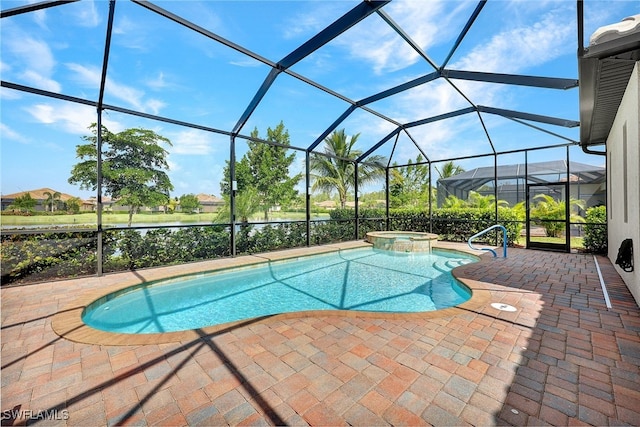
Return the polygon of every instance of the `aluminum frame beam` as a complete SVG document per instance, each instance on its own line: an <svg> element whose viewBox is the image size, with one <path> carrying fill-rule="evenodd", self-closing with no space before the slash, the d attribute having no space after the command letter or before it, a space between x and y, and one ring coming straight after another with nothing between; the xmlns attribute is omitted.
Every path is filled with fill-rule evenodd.
<svg viewBox="0 0 640 427"><path fill-rule="evenodd" d="M26 5L4 10L0 12L0 18L3 18L44 9L61 5L65 4L72 3L79 1L80 0L56 0L54 1L45 1Z"/></svg>
<svg viewBox="0 0 640 427"><path fill-rule="evenodd" d="M455 52L468 32L488 0L481 0L476 7L474 11L463 28L449 53L441 65L441 69L444 69Z"/></svg>
<svg viewBox="0 0 640 427"><path fill-rule="evenodd" d="M356 162L361 162L372 153L378 149L392 137L402 130L413 127L446 119L474 112L477 110L473 107L467 107L467 108L447 113L416 121L406 124L397 128L356 159Z"/></svg>
<svg viewBox="0 0 640 427"><path fill-rule="evenodd" d="M392 0L369 0L360 3L310 39L279 61L277 67L283 70L289 68L301 60L355 25L371 14L375 12Z"/></svg>
<svg viewBox="0 0 640 427"><path fill-rule="evenodd" d="M314 150L332 131L345 119L356 109L356 105L352 105L341 115L321 134L316 139L307 149L308 153Z"/></svg>
<svg viewBox="0 0 640 427"><path fill-rule="evenodd" d="M218 42L258 61L270 66L274 67L276 63L222 37L191 22L157 5L146 0L131 0L132 2L141 6L198 33Z"/></svg>
<svg viewBox="0 0 640 427"><path fill-rule="evenodd" d="M474 81L503 84L536 87L554 89L560 89L565 90L578 87L578 79L557 78L534 76L493 73L455 70L450 70L446 69L441 71L443 77L447 77L451 79Z"/></svg>
<svg viewBox="0 0 640 427"><path fill-rule="evenodd" d="M402 129L402 127L398 127L390 133L364 153L355 160L356 163L362 162L363 160L394 136L399 133Z"/></svg>
<svg viewBox="0 0 640 427"><path fill-rule="evenodd" d="M368 97L356 102L356 106L361 106L366 105L396 94L418 86L432 81L440 77L440 73L436 71L436 72L431 73L402 84L396 86Z"/></svg>
<svg viewBox="0 0 640 427"><path fill-rule="evenodd" d="M235 134L241 130L266 94L280 72L286 70L335 38L352 27L383 6L387 4L391 0L372 0L360 3L314 36L275 64L267 77L260 87L234 127L232 133Z"/></svg>
<svg viewBox="0 0 640 427"><path fill-rule="evenodd" d="M437 71L439 67L429 57L417 43L413 41L409 35L388 15L384 11L378 10L377 12L380 17L402 38L424 59Z"/></svg>
<svg viewBox="0 0 640 427"><path fill-rule="evenodd" d="M109 8L106 34L102 68L97 107L99 115L102 107L106 85L107 72L108 68L108 64L111 42L114 18L116 0L109 0Z"/></svg>
<svg viewBox="0 0 640 427"><path fill-rule="evenodd" d="M564 140L568 141L573 144L579 144L579 141L577 141L567 137L532 124L516 118L510 117L504 117L523 125L530 127L536 130Z"/></svg>
<svg viewBox="0 0 640 427"><path fill-rule="evenodd" d="M476 111L476 107L468 107L463 109L462 109L442 114L435 116L411 122L404 125L405 128L409 128L418 126L438 121L455 117L466 114L472 113Z"/></svg>
<svg viewBox="0 0 640 427"><path fill-rule="evenodd" d="M548 116L534 114L511 110L490 107L482 106L477 106L478 112L482 112L502 116L508 118L513 118L520 119L553 125L570 128L576 127L580 125L579 121L564 119Z"/></svg>

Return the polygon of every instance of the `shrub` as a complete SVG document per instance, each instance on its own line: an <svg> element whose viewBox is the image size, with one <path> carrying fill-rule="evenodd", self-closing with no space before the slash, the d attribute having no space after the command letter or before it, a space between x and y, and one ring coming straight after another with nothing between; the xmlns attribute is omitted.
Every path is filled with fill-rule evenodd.
<svg viewBox="0 0 640 427"><path fill-rule="evenodd" d="M95 273L96 265L96 237L94 232L72 232L62 231L33 234L14 234L2 236L1 269L2 273L1 280L2 285L18 282L31 282L65 278Z"/></svg>
<svg viewBox="0 0 640 427"><path fill-rule="evenodd" d="M585 249L590 252L597 253L607 253L608 247L608 242L606 218L606 206L598 206L587 209L586 214L586 223L584 227L585 236L583 242Z"/></svg>
<svg viewBox="0 0 640 427"><path fill-rule="evenodd" d="M222 257L230 255L229 240L229 233L222 226L200 226L180 228L173 230L165 228L153 229L143 233L138 230L113 230L105 232L104 257L104 271L117 271L125 269L135 269L197 261Z"/></svg>
<svg viewBox="0 0 640 427"><path fill-rule="evenodd" d="M298 247L306 245L306 224L302 222L293 222L291 223L282 223L274 225L266 225L258 229L250 225L241 228L237 236L237 242L236 249L238 253L245 254L258 253Z"/></svg>

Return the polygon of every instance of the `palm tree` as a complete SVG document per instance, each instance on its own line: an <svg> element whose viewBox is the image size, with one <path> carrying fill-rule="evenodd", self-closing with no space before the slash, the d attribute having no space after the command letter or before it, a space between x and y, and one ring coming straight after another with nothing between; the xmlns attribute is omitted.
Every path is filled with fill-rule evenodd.
<svg viewBox="0 0 640 427"><path fill-rule="evenodd" d="M490 194L486 195L482 195L476 191L470 190L467 201L468 206L471 207L485 209L492 207L495 203L495 196ZM498 200L498 206L502 206L504 207L508 206L508 202L504 200Z"/></svg>
<svg viewBox="0 0 640 427"><path fill-rule="evenodd" d="M441 179L448 178L466 171L461 166L457 165L452 161L447 161L442 167L441 171L436 165L435 168L439 175Z"/></svg>
<svg viewBox="0 0 640 427"><path fill-rule="evenodd" d="M463 208L468 207L468 206L467 202L453 195L449 195L445 200L442 206L444 208L452 208L459 209Z"/></svg>
<svg viewBox="0 0 640 427"><path fill-rule="evenodd" d="M531 213L535 218L539 220L545 229L547 236L556 237L560 237L565 228L564 220L565 216L565 201L559 201L555 199L550 195L546 194L539 194L534 197L537 201L536 205L531 209ZM585 223L584 218L578 214L578 209L585 210L585 201L581 200L570 198L569 204L570 214L570 222L575 223Z"/></svg>
<svg viewBox="0 0 640 427"><path fill-rule="evenodd" d="M57 192L57 191L52 193L48 191L47 191L42 194L46 196L45 203L45 207L50 206L52 212L54 211L54 207L58 205L61 200L61 193Z"/></svg>
<svg viewBox="0 0 640 427"><path fill-rule="evenodd" d="M236 216L239 217L241 224L246 225L252 215L262 210L260 203L260 198L256 189L252 187L249 187L236 195L235 200L235 204ZM221 223L230 222L230 197L227 195L223 195L225 203L218 211L213 223Z"/></svg>
<svg viewBox="0 0 640 427"><path fill-rule="evenodd" d="M355 181L355 160L363 153L353 148L360 134L353 135L348 139L344 129L335 131L324 139L324 152L327 156L319 155L313 156L310 161L310 171L313 181L312 189L326 192L337 191L341 207L345 207L348 193L353 190ZM383 178L386 160L384 156L375 155L367 157L367 163L360 163L358 167L358 182L363 185L374 182Z"/></svg>

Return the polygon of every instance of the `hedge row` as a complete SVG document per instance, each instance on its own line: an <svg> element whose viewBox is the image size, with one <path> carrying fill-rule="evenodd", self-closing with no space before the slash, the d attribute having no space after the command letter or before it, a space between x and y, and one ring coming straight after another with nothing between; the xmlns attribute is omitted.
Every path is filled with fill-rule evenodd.
<svg viewBox="0 0 640 427"><path fill-rule="evenodd" d="M231 256L229 227L212 225L175 228L158 228L145 231L128 229L105 231L103 238L103 272L112 272L184 263ZM97 256L97 243L96 232L60 231L30 234L6 234L1 237L1 258L2 284L35 282L96 274ZM463 208L433 210L431 223L428 212L415 209L397 209L390 212L389 229L437 233L443 241L465 241L472 235L494 224L495 211L491 209ZM262 226L240 225L236 235L236 250L238 254L249 254L305 246L307 241L307 227L305 221ZM330 221L311 221L310 226L310 244L324 244L355 239L354 213L352 209L337 209L331 212ZM606 227L600 224L607 222L604 207L588 209L585 231L585 248L595 252L606 251ZM364 238L367 232L385 230L387 226L386 211L382 209L360 209L358 219L358 238ZM499 222L507 227L508 245L512 245L522 231L523 221L509 208L498 208ZM500 231L480 237L477 242L499 245L502 237Z"/></svg>
<svg viewBox="0 0 640 427"><path fill-rule="evenodd" d="M413 209L395 209L390 212L390 222L389 229L396 230L427 232L431 232L439 235L441 240L464 242L473 235L495 224L495 209L463 208L444 208L433 210L432 215L433 220L430 221L428 210ZM386 230L385 209L361 209L359 213L359 238L363 238L370 231ZM507 229L508 243L511 247L520 235L525 222L514 211L508 208L499 207L498 212L499 223ZM500 244L502 240L501 233L489 233L477 239L476 241L491 244ZM331 213L331 219L339 219L354 218L353 209L337 209Z"/></svg>

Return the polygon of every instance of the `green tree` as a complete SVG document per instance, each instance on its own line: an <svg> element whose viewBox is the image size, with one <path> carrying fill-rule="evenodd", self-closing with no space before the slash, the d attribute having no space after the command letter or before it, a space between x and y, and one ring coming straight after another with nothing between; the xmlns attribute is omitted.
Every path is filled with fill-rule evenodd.
<svg viewBox="0 0 640 427"><path fill-rule="evenodd" d="M566 205L564 200L559 201L547 194L538 194L533 198L537 201L534 207L531 208L531 217L539 220L542 225L545 229L547 236L552 237L561 237L562 233L565 229L565 223ZM584 209L585 205L585 201L571 198L569 207L570 211L570 222L575 223L585 223L584 218L577 213L577 209Z"/></svg>
<svg viewBox="0 0 640 427"><path fill-rule="evenodd" d="M253 179L248 157L244 155L241 160L236 162L235 169L235 178L237 185L237 191L241 192L252 185ZM223 171L224 180L220 182L221 194L229 196L231 191L229 161L225 160L226 164Z"/></svg>
<svg viewBox="0 0 640 427"><path fill-rule="evenodd" d="M464 168L456 164L452 161L447 161L440 170L436 165L435 168L439 175L441 179L448 178L459 174L465 172Z"/></svg>
<svg viewBox="0 0 640 427"><path fill-rule="evenodd" d="M129 207L128 225L131 226L133 216L140 208L166 205L169 199L169 192L174 189L166 172L169 168L166 158L168 153L160 144L172 145L170 140L150 130L138 128L128 129L118 133L112 133L103 125L102 129L103 151L102 174L104 194L110 196L120 205ZM69 183L79 184L81 189L95 190L97 186L97 125L93 124L89 127L93 135L82 137L88 143L76 146L76 152L80 162L73 166Z"/></svg>
<svg viewBox="0 0 640 427"><path fill-rule="evenodd" d="M249 188L255 188L257 195L257 201L263 213L264 220L268 222L268 213L271 208L278 205L287 205L296 197L297 193L295 187L301 179L302 175L289 176L289 168L295 159L295 153L287 154L290 143L289 134L282 121L274 129L268 128L265 140L279 144L275 145L257 141L248 141L249 150L235 166L235 176L238 192L243 193ZM230 178L229 164L227 163L223 172L225 179L220 185L223 195L228 195L230 191ZM251 138L259 138L259 133L256 127L251 134Z"/></svg>
<svg viewBox="0 0 640 427"><path fill-rule="evenodd" d="M414 161L411 158L406 166L398 168L391 169L389 186L390 194L390 202L392 207L398 207L410 205L415 206L423 205L428 203L429 191L429 166L423 163L424 159L420 153Z"/></svg>
<svg viewBox="0 0 640 427"><path fill-rule="evenodd" d="M173 197L175 198L170 199L167 204L166 206L165 213L174 213L180 203L178 197Z"/></svg>
<svg viewBox="0 0 640 427"><path fill-rule="evenodd" d="M336 191L338 194L341 208L345 207L348 194L354 189L355 181L355 168L354 161L363 153L353 148L360 134L347 137L344 129L334 131L324 139L324 155L315 155L310 158L310 173L313 180L312 190L316 190L329 192ZM358 179L360 185L375 182L384 178L386 157L376 155L367 157L366 163L361 163L358 168Z"/></svg>
<svg viewBox="0 0 640 427"><path fill-rule="evenodd" d="M249 187L236 194L235 202L236 215L242 225L246 225L248 222L250 217L261 210L259 196L256 189L253 187ZM230 195L223 195L223 197L225 204L219 209L213 223L226 223L230 222Z"/></svg>
<svg viewBox="0 0 640 427"><path fill-rule="evenodd" d="M33 198L28 192L23 195L15 198L13 204L9 206L9 209L16 210L20 212L29 212L33 211L37 203L37 200Z"/></svg>
<svg viewBox="0 0 640 427"><path fill-rule="evenodd" d="M494 206L495 202L495 195L492 194L484 195L472 190L469 193L467 200L467 206L475 208L486 209ZM498 200L498 206L506 207L508 206L508 202L504 200Z"/></svg>
<svg viewBox="0 0 640 427"><path fill-rule="evenodd" d="M468 203L462 199L459 198L453 195L452 195L447 196L447 197L442 205L443 208L458 208L456 209L464 208L468 207Z"/></svg>
<svg viewBox="0 0 640 427"><path fill-rule="evenodd" d="M46 196L45 203L44 201L45 208L50 207L51 212L55 212L54 211L59 205L61 201L61 193L57 192L58 191L51 193L53 192L51 192L47 191L42 194Z"/></svg>
<svg viewBox="0 0 640 427"><path fill-rule="evenodd" d="M182 212L189 213L199 212L201 205L196 195L192 194L187 194L180 196L179 201L180 208Z"/></svg>
<svg viewBox="0 0 640 427"><path fill-rule="evenodd" d="M81 199L77 197L72 197L65 202L66 208L66 210L70 212L75 214L80 212L80 210L82 203Z"/></svg>

